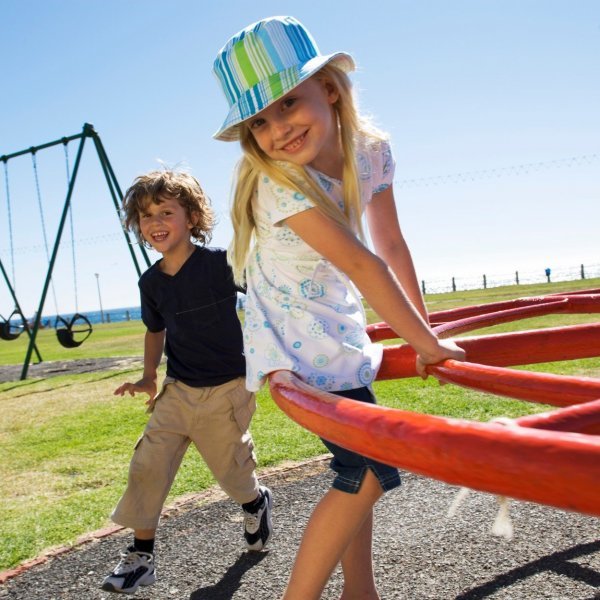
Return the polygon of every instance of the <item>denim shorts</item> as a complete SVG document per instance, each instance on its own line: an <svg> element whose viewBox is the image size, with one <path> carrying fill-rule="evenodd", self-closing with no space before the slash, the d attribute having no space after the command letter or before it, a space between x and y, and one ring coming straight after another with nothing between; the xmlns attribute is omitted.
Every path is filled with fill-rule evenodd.
<svg viewBox="0 0 600 600"><path fill-rule="evenodd" d="M398 470L394 467L379 462L343 448L322 438L321 439L333 456L329 466L336 474L332 487L341 491L354 494L358 493L363 479L369 468L377 478L385 493L399 486L401 482ZM375 404L375 398L368 386L354 389L332 392L333 394L358 401Z"/></svg>

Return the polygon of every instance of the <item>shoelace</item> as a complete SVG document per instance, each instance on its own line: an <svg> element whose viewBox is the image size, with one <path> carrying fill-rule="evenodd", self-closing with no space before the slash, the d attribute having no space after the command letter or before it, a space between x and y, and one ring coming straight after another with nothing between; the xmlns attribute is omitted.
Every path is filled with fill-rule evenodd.
<svg viewBox="0 0 600 600"><path fill-rule="evenodd" d="M117 566L114 572L116 573L120 573L126 569L134 564L139 558L141 553L135 552L122 552L121 555L121 560Z"/></svg>
<svg viewBox="0 0 600 600"><path fill-rule="evenodd" d="M246 512L245 514L244 521L245 526L247 529L252 528L258 528L259 524L258 514L254 514Z"/></svg>

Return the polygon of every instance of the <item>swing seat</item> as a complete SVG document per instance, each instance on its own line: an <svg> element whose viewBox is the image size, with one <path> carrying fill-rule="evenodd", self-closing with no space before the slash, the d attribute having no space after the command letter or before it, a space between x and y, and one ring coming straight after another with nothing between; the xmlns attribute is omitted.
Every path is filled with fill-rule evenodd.
<svg viewBox="0 0 600 600"><path fill-rule="evenodd" d="M2 322L0 325L0 338L7 341L11 341L16 340L20 336L24 329L24 325L17 325L11 324L11 320L15 314L18 314L17 310L12 312L8 319L5 319L0 315Z"/></svg>
<svg viewBox="0 0 600 600"><path fill-rule="evenodd" d="M66 348L75 348L80 346L91 334L93 330L91 323L88 318L84 315L77 313L68 321L61 317L57 317L55 325L57 338L60 344ZM75 324L83 325L83 328L74 329ZM84 336L80 339L75 339L75 333L79 337L80 334ZM60 322L63 326L59 327Z"/></svg>

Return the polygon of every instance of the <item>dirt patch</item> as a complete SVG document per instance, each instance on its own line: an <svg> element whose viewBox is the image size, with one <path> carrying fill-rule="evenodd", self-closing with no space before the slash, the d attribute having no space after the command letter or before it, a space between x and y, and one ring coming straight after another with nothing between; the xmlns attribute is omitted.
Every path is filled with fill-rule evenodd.
<svg viewBox="0 0 600 600"><path fill-rule="evenodd" d="M60 375L78 374L111 370L125 370L139 367L143 367L143 357L108 357L106 358L98 358L80 359L64 361L47 361L30 365L28 371L28 378L47 378ZM0 368L0 382L18 381L21 377L22 365L2 365Z"/></svg>

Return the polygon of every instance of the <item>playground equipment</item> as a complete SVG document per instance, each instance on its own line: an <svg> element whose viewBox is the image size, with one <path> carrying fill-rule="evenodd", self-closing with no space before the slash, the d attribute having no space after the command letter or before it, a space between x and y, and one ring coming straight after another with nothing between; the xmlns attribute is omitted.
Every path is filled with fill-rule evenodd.
<svg viewBox="0 0 600 600"><path fill-rule="evenodd" d="M77 275L75 255L75 244L71 200L86 139L92 139L119 221L120 201L122 193L115 175L99 136L91 124L86 123L80 133L20 151L0 156L0 160L4 163L6 193L9 216L9 229L11 241L11 256L13 271L13 282L15 281L14 252L12 241L13 227L10 206L10 190L8 172L8 161L27 154L31 155L37 200L44 241L44 246L48 262L48 268L37 311L31 331L17 301L16 294L3 265L1 271L15 303L15 308L8 319L3 319L0 325L0 337L9 341L17 338L22 328L30 333L30 341L24 360L21 379L26 379L32 353L35 348L39 361L42 360L35 345L35 341L40 325L47 294L51 286L57 316L55 324L57 338L60 344L67 348L74 348L82 344L92 332L92 326L88 318L79 312L77 296ZM38 151L63 144L67 179L67 192L59 223L55 241L51 253L48 241L37 162ZM71 247L73 267L73 284L76 310L74 315L69 318L60 316L52 276L67 216L71 219ZM137 246L131 241L128 232L121 228L138 276L142 273L134 248ZM75 140L80 140L72 172L69 165L68 144ZM138 246L147 267L151 264L143 246ZM13 323L16 316L22 320L22 327Z"/></svg>
<svg viewBox="0 0 600 600"><path fill-rule="evenodd" d="M600 379L554 375L511 370L505 367L600 356L600 323L493 335L461 338L455 341L466 350L467 362L449 360L428 368L428 373L444 382L518 399L558 406L559 410L498 422L482 423L440 417L360 403L320 391L302 382L289 371L279 371L270 376L271 394L280 408L303 427L333 442L383 462L452 484L593 515L600 516ZM600 288L461 308L430 314L431 326L442 337L534 316L564 313L600 313ZM378 380L417 376L414 351L407 345L385 347ZM397 337L386 323L368 326L369 336L375 341Z"/></svg>
<svg viewBox="0 0 600 600"><path fill-rule="evenodd" d="M66 348L74 348L80 346L91 334L93 330L91 322L85 315L79 313L78 302L76 257L75 250L75 242L72 205L70 201L67 209L70 223L71 248L75 314L69 319L60 316L55 288L51 277L50 282L54 301L55 311L57 316L54 325L59 343ZM35 148L31 153L37 201L44 242L44 246L48 262L50 263L50 257L39 177L36 156ZM63 141L67 182L67 189L70 183L70 173L68 149L68 141Z"/></svg>

